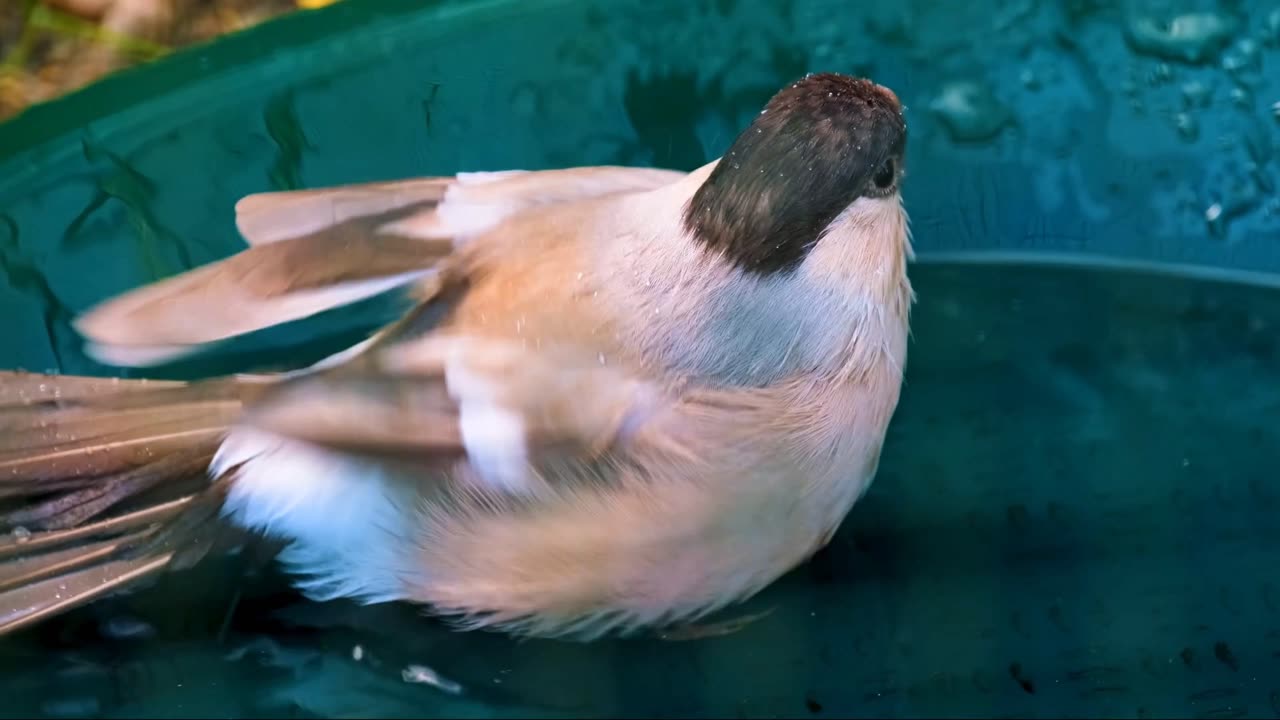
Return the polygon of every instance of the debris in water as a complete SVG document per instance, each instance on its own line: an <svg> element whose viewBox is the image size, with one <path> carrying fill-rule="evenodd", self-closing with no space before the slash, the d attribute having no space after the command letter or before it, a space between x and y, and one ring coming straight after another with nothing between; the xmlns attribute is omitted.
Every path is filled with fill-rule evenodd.
<svg viewBox="0 0 1280 720"><path fill-rule="evenodd" d="M406 683L424 684L429 685L449 694L457 695L463 691L460 684L443 677L428 667L420 665L411 665L402 670L402 678Z"/></svg>
<svg viewBox="0 0 1280 720"><path fill-rule="evenodd" d="M295 669L300 669L322 659L322 653L312 650L299 650L283 647L271 638L257 637L226 653L223 658L230 662L238 662L252 655L262 666Z"/></svg>
<svg viewBox="0 0 1280 720"><path fill-rule="evenodd" d="M103 634L114 639L138 639L147 638L155 635L155 628L142 621L132 618L120 616L109 618L102 626Z"/></svg>

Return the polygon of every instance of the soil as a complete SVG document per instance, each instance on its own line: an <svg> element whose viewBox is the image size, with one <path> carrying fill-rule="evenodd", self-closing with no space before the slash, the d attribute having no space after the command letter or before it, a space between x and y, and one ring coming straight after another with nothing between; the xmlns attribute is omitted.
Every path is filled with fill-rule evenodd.
<svg viewBox="0 0 1280 720"><path fill-rule="evenodd" d="M329 3L324 0L6 0L0 4L0 122L35 104L51 100L121 69L155 59L178 48L204 42L290 12Z"/></svg>

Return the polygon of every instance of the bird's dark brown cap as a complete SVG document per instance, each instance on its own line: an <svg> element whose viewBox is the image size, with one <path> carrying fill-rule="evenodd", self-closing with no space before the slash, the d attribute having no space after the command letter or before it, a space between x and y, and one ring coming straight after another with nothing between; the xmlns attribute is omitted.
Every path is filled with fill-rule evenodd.
<svg viewBox="0 0 1280 720"><path fill-rule="evenodd" d="M884 196L896 190L905 148L906 126L900 102L894 92L869 80L832 73L811 74L776 93L753 123L739 135L684 210L685 227L696 239L746 271L761 274L790 271L799 265L837 215L860 196Z"/></svg>

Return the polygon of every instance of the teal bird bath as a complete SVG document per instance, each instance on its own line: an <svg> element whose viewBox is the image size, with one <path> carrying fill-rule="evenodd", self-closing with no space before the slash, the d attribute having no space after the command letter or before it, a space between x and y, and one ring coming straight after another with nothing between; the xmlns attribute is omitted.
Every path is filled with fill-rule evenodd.
<svg viewBox="0 0 1280 720"><path fill-rule="evenodd" d="M866 74L898 91L911 124L906 191L919 257L911 272L918 294L907 380L876 482L830 547L733 614L763 614L737 632L697 640L645 637L583 645L456 633L408 608L304 603L257 557L224 558L0 641L1 717L624 717L925 716L1274 717L1280 714L1280 425L1278 144L1280 140L1280 11L1263 2L1183 3L905 3L872 7L818 0L510 0L431 2L348 0L319 12L299 14L110 78L0 127L0 367L138 377L88 360L68 320L104 297L240 250L232 205L251 192L475 170L618 163L691 169L718 155L777 87L811 70ZM391 310L378 299L246 339L224 353L150 371L150 376L193 377L240 368L304 364L345 345Z"/></svg>

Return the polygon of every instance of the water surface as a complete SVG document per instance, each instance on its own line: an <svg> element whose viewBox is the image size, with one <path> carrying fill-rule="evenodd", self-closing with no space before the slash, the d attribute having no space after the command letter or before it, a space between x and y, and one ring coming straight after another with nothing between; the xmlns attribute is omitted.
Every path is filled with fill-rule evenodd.
<svg viewBox="0 0 1280 720"><path fill-rule="evenodd" d="M905 389L876 482L827 550L752 601L716 619L769 612L733 635L685 642L646 638L583 645L453 632L405 607L364 608L299 602L270 575L245 579L233 561L174 576L156 588L97 606L0 644L0 665L12 697L0 715L89 713L101 717L181 716L502 716L567 713L578 716L978 715L1271 717L1280 707L1280 580L1277 576L1280 442L1275 418L1280 406L1276 329L1280 324L1280 290L1167 276L1021 265L923 265L911 269L919 295ZM411 666L426 666L446 681L444 688L404 680Z"/></svg>

